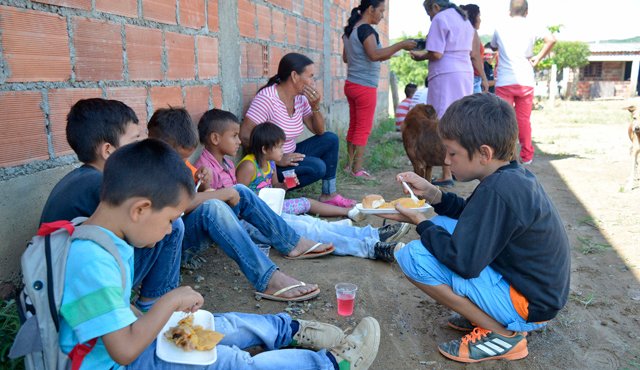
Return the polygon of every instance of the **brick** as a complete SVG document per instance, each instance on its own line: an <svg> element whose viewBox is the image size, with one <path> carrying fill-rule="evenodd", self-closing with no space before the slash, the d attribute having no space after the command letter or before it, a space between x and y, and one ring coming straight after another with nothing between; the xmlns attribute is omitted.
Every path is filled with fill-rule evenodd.
<svg viewBox="0 0 640 370"><path fill-rule="evenodd" d="M183 102L181 88L178 86L172 86L168 87L154 87L150 88L150 94L152 105L154 111L160 108L177 107L183 107Z"/></svg>
<svg viewBox="0 0 640 370"><path fill-rule="evenodd" d="M204 0L180 0L180 24L187 27L192 28L199 29L205 26L205 4Z"/></svg>
<svg viewBox="0 0 640 370"><path fill-rule="evenodd" d="M176 20L176 16L177 4L176 0L142 0L143 19L146 19L169 24L177 24Z"/></svg>
<svg viewBox="0 0 640 370"><path fill-rule="evenodd" d="M286 24L285 20L285 16L283 12L278 11L274 9L272 12L272 37L273 41L281 43L285 41L286 37L285 28Z"/></svg>
<svg viewBox="0 0 640 370"><path fill-rule="evenodd" d="M219 50L218 45L218 39L210 37L201 36L197 36L196 40L198 47L198 70L200 79L207 79L216 77L218 74L218 54Z"/></svg>
<svg viewBox="0 0 640 370"><path fill-rule="evenodd" d="M7 82L50 81L64 81L69 79L71 75L71 66L66 19L57 15L33 11L24 11L8 7L0 7L0 23L2 51L2 57L6 64Z"/></svg>
<svg viewBox="0 0 640 370"><path fill-rule="evenodd" d="M96 8L98 11L120 15L127 17L135 18L138 16L137 5L137 0L96 0Z"/></svg>
<svg viewBox="0 0 640 370"><path fill-rule="evenodd" d="M219 29L219 23L218 4L218 0L208 0L208 17L207 22L209 31L213 32L217 32Z"/></svg>
<svg viewBox="0 0 640 370"><path fill-rule="evenodd" d="M64 7L76 8L80 9L89 10L91 9L91 0L32 0L35 2L59 6Z"/></svg>
<svg viewBox="0 0 640 370"><path fill-rule="evenodd" d="M246 83L242 85L243 102L242 100L243 107L242 112L246 112L247 108L248 110L249 105L257 92L258 86L256 83Z"/></svg>
<svg viewBox="0 0 640 370"><path fill-rule="evenodd" d="M125 28L126 37L129 79L134 80L163 80L162 61L162 52L163 48L162 31L158 30L127 25Z"/></svg>
<svg viewBox="0 0 640 370"><path fill-rule="evenodd" d="M99 89L55 89L48 92L50 124L50 134L52 138L54 153L56 157L68 154L74 154L69 146L66 139L66 117L70 109L78 100L98 97L102 97L102 91Z"/></svg>
<svg viewBox="0 0 640 370"><path fill-rule="evenodd" d="M283 49L272 45L270 45L269 48L269 76L273 76L277 74L279 63L285 53Z"/></svg>
<svg viewBox="0 0 640 370"><path fill-rule="evenodd" d="M76 63L75 68L77 80L88 80L92 81L107 80L122 80L123 66L123 56L121 30L121 25L75 17L73 21L74 23L74 45L76 52Z"/></svg>
<svg viewBox="0 0 640 370"><path fill-rule="evenodd" d="M188 86L184 88L185 92L185 107L190 114L194 123L197 124L202 115L209 109L209 98L211 94L210 88L207 86Z"/></svg>
<svg viewBox="0 0 640 370"><path fill-rule="evenodd" d="M297 26L297 18L295 17L289 16L286 20L287 23L286 26L287 42L290 44L297 44L297 37L298 33Z"/></svg>
<svg viewBox="0 0 640 370"><path fill-rule="evenodd" d="M195 79L195 41L193 36L174 33L170 32L165 32L165 42L168 59L167 79Z"/></svg>
<svg viewBox="0 0 640 370"><path fill-rule="evenodd" d="M304 8L304 0L293 0L292 6L291 9L294 13L299 14L303 14Z"/></svg>
<svg viewBox="0 0 640 370"><path fill-rule="evenodd" d="M256 7L248 0L238 0L238 26L240 35L245 37L256 38L256 31L254 22L256 15Z"/></svg>
<svg viewBox="0 0 640 370"><path fill-rule="evenodd" d="M279 7L289 10L292 8L292 0L271 0L270 2Z"/></svg>
<svg viewBox="0 0 640 370"><path fill-rule="evenodd" d="M212 85L212 89L213 101L214 107L217 108L221 109L223 106L223 102L222 93L220 85Z"/></svg>
<svg viewBox="0 0 640 370"><path fill-rule="evenodd" d="M264 66L263 59L263 46L259 44L243 43L242 46L242 51L243 55L241 67L241 73L242 77L248 78L252 78L261 77L264 75L263 66Z"/></svg>
<svg viewBox="0 0 640 370"><path fill-rule="evenodd" d="M257 17L258 29L257 34L258 38L266 40L270 40L272 35L271 14L271 10L267 7L263 5L257 5L256 9L257 11Z"/></svg>
<svg viewBox="0 0 640 370"><path fill-rule="evenodd" d="M2 119L2 135L0 135L0 166L5 167L22 164L32 160L43 160L49 158L44 112L40 109L41 97L40 92L33 91L25 92L0 92L0 115Z"/></svg>
<svg viewBox="0 0 640 370"><path fill-rule="evenodd" d="M147 89L143 87L129 87L113 88L109 87L107 90L107 98L121 101L126 104L134 110L139 121L139 123L146 127L147 121L147 108L146 104L147 96Z"/></svg>

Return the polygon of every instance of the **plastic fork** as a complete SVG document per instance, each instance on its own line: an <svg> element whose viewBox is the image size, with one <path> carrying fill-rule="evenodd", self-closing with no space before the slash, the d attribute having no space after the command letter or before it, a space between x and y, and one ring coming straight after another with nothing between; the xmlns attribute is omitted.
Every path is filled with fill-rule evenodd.
<svg viewBox="0 0 640 370"><path fill-rule="evenodd" d="M409 193L412 200L413 201L417 203L419 200L415 195L411 189L405 181L400 177L402 183L404 187Z"/></svg>

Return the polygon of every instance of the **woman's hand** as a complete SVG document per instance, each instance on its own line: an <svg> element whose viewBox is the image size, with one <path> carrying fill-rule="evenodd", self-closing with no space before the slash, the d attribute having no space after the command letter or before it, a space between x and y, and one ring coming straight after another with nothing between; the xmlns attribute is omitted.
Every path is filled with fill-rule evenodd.
<svg viewBox="0 0 640 370"><path fill-rule="evenodd" d="M314 111L318 111L319 110L322 97L321 93L311 86L307 85L305 85L303 89L303 94L307 99L308 100L312 110Z"/></svg>
<svg viewBox="0 0 640 370"><path fill-rule="evenodd" d="M295 153L288 153L284 154L281 160L277 162L276 163L278 167L285 167L298 166L298 162L304 160L305 156L304 154L293 152Z"/></svg>
<svg viewBox="0 0 640 370"><path fill-rule="evenodd" d="M428 51L424 50L411 50L410 52L411 58L415 61L422 61L427 59L427 57Z"/></svg>
<svg viewBox="0 0 640 370"><path fill-rule="evenodd" d="M417 42L411 39L408 39L401 42L400 43L402 49L410 51L416 48L417 46Z"/></svg>

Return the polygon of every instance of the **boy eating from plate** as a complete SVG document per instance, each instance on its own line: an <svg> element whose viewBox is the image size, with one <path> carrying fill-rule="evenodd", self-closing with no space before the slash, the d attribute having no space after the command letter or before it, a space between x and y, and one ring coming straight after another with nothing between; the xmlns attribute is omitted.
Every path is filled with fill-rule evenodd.
<svg viewBox="0 0 640 370"><path fill-rule="evenodd" d="M449 327L470 332L461 339L439 344L439 351L446 357L462 363L501 359L514 360L528 356L526 333L542 327L564 307L568 298L570 267L569 243L560 215L535 176L512 158L519 131L514 110L508 103L494 95L486 93L470 95L453 103L442 117L438 130L447 149L445 162L460 181L481 181L466 200L452 193L444 193L424 179L411 172L398 174L416 193L432 204L438 216L428 221L423 214L396 205L401 216L393 215L388 218L408 220L416 225L421 238L394 252L398 263L411 282L438 302L452 309L462 316L449 318Z"/></svg>
<svg viewBox="0 0 640 370"><path fill-rule="evenodd" d="M114 256L92 241L76 239L71 244L68 256L61 309L60 345L63 352L69 353L77 344L99 339L83 360L80 369L145 369L195 369L195 366L167 363L155 355L156 337L174 312L196 312L203 304L203 296L186 286L176 288L161 296L147 313L138 317L129 306L134 265L133 260L134 249L153 245L172 230L172 221L180 217L195 196L194 181L188 168L184 166L181 157L165 143L151 139L123 146L112 154L106 161L99 206L85 223L98 226L115 243L126 270L126 288L122 289L120 268ZM337 327L322 323L291 319L287 314L265 315L228 313L215 316L216 330L225 336L217 347L217 361L210 365L196 367L202 369L298 369L302 363L311 369L333 369L348 368L357 360L367 369L376 357L381 332L377 320L365 317L348 337ZM253 357L242 349L258 345L265 347L266 351ZM297 346L314 349L318 351L297 349L282 351L276 350L285 346Z"/></svg>

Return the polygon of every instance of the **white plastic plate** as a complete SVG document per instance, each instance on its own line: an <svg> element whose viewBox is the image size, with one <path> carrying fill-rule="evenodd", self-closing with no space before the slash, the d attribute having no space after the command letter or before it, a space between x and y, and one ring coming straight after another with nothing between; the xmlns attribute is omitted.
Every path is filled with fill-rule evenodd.
<svg viewBox="0 0 640 370"><path fill-rule="evenodd" d="M276 214L281 215L284 201L285 197L285 190L280 188L264 188L260 190L258 195Z"/></svg>
<svg viewBox="0 0 640 370"><path fill-rule="evenodd" d="M380 209L363 208L362 203L358 203L355 207L359 210L358 211L364 214L395 214L399 213L397 210L388 208ZM411 209L420 212L426 212L431 208L432 208L429 204L425 204L424 206L416 208L409 208Z"/></svg>
<svg viewBox="0 0 640 370"><path fill-rule="evenodd" d="M177 326L179 321L184 318L187 314L183 312L174 312L157 337L156 353L159 358L167 362L173 363L197 365L209 365L214 363L217 358L217 352L215 346L212 350L206 351L185 351L177 346L168 339L164 337L164 333L172 327ZM205 310L199 310L194 313L194 325L200 325L206 329L215 330L215 324L213 314Z"/></svg>

